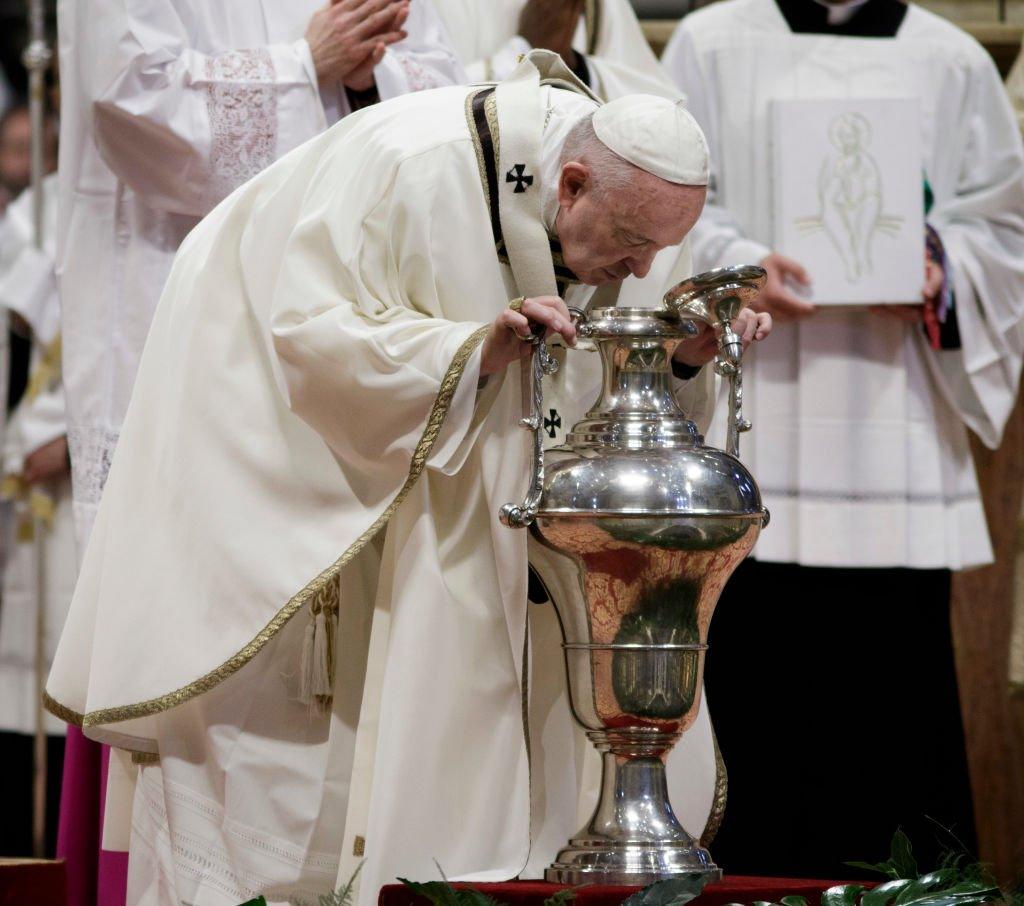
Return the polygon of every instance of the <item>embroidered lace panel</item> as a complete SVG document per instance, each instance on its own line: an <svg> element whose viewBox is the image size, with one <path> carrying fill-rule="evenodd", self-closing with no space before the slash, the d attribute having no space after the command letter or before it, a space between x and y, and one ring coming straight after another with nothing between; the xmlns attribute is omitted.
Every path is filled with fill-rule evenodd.
<svg viewBox="0 0 1024 906"><path fill-rule="evenodd" d="M107 480L119 432L96 425L82 424L70 424L68 428L68 440L72 466L72 489L75 502L81 504L97 505Z"/></svg>
<svg viewBox="0 0 1024 906"><path fill-rule="evenodd" d="M269 51L265 47L228 52L209 57L206 62L206 103L211 129L211 186L215 199L219 200L272 163L275 158L277 142L277 121L275 71Z"/></svg>
<svg viewBox="0 0 1024 906"><path fill-rule="evenodd" d="M410 92L416 92L446 86L450 83L438 72L422 65L413 57L407 54L397 54L398 61L406 76Z"/></svg>

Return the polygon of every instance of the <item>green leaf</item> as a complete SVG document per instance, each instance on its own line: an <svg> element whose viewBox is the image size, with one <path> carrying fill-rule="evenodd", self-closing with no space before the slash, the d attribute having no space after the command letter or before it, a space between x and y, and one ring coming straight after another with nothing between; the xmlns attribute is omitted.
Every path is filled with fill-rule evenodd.
<svg viewBox="0 0 1024 906"><path fill-rule="evenodd" d="M576 891L572 888L566 888L556 893L550 897L544 900L543 906L565 906L576 898Z"/></svg>
<svg viewBox="0 0 1024 906"><path fill-rule="evenodd" d="M879 885L871 890L866 891L861 898L861 906L886 906L914 881L907 879L895 879Z"/></svg>
<svg viewBox="0 0 1024 906"><path fill-rule="evenodd" d="M919 871L917 863L912 851L912 845L907 835L901 830L897 830L892 839L890 861L897 878L912 879L918 877Z"/></svg>
<svg viewBox="0 0 1024 906"><path fill-rule="evenodd" d="M841 885L830 888L823 893L821 900L821 906L856 906L858 896L865 890L863 885L851 884L853 885Z"/></svg>
<svg viewBox="0 0 1024 906"><path fill-rule="evenodd" d="M318 906L351 906L353 890L355 882L365 862L365 859L359 863L349 879L344 886L332 893L327 895L322 895L318 897Z"/></svg>
<svg viewBox="0 0 1024 906"><path fill-rule="evenodd" d="M400 877L399 881L412 892L429 900L433 906L461 906L457 892L447 881L413 882Z"/></svg>
<svg viewBox="0 0 1024 906"><path fill-rule="evenodd" d="M805 897L798 895L790 895L783 897L780 901L780 906L808 906L808 902Z"/></svg>
<svg viewBox="0 0 1024 906"><path fill-rule="evenodd" d="M267 906L267 902L263 895L254 899L247 901L244 903L240 904L240 906Z"/></svg>
<svg viewBox="0 0 1024 906"><path fill-rule="evenodd" d="M656 882L642 889L625 900L622 906L682 906L694 899L699 895L711 876L704 874L692 874Z"/></svg>

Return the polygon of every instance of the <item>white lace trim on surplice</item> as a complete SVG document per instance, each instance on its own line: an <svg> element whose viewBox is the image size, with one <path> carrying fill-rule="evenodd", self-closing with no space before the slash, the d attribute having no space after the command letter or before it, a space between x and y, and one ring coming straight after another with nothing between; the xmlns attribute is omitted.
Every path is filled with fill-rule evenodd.
<svg viewBox="0 0 1024 906"><path fill-rule="evenodd" d="M229 897L251 898L262 894L274 899L314 903L328 890L333 888L338 868L338 859L327 854L310 853L285 841L264 835L229 818L219 805L164 778L157 780L152 769L143 769L140 773L136 795L142 795L146 814L142 817L136 807L133 823L133 846L140 838L155 851L171 849L175 873L192 879L203 887L214 888ZM285 863L287 873L300 877L294 884L282 884L272 876L243 868L239 860L247 855L249 864L271 865ZM322 882L312 881L309 874L322 876Z"/></svg>
<svg viewBox="0 0 1024 906"><path fill-rule="evenodd" d="M210 164L213 190L217 199L222 198L271 164L275 160L277 141L277 120L275 70L270 53L265 47L221 53L206 59L206 76L210 81L206 88L206 104L211 130Z"/></svg>
<svg viewBox="0 0 1024 906"><path fill-rule="evenodd" d="M445 86L452 84L438 72L423 66L413 58L404 54L398 54L398 61L404 72L411 92L416 92Z"/></svg>
<svg viewBox="0 0 1024 906"><path fill-rule="evenodd" d="M71 424L68 428L68 440L72 466L72 489L75 502L94 506L98 504L108 476L114 452L119 436L117 431L94 425Z"/></svg>

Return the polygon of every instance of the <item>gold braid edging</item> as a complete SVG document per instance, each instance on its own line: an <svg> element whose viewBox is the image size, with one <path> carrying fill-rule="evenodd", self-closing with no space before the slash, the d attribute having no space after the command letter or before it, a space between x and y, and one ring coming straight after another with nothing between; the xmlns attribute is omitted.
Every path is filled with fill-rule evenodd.
<svg viewBox="0 0 1024 906"><path fill-rule="evenodd" d="M317 576L287 602L261 631L242 649L206 675L170 693L138 703L88 712L83 716L69 709L44 693L44 706L63 721L86 728L150 716L180 705L214 688L250 661L298 611L308 604L313 597L321 594L328 584L336 580L340 572L390 520L422 474L433 446L438 437L469 358L483 339L490 326L484 326L473 332L457 350L442 380L423 433L415 449L406 481L390 505L345 551L334 563Z"/></svg>
<svg viewBox="0 0 1024 906"><path fill-rule="evenodd" d="M716 767L716 775L714 795L711 811L700 842L702 846L707 847L712 843L720 829L725 813L728 795L728 772L718 743L717 736L712 728Z"/></svg>
<svg viewBox="0 0 1024 906"><path fill-rule="evenodd" d="M42 701L44 708L59 719L67 723L80 728L83 727L84 716L83 715L64 706L51 697L45 690L42 695Z"/></svg>
<svg viewBox="0 0 1024 906"><path fill-rule="evenodd" d="M600 39L602 7L602 0L587 0L584 13L586 36L585 43L587 55L594 56L597 52L597 46Z"/></svg>

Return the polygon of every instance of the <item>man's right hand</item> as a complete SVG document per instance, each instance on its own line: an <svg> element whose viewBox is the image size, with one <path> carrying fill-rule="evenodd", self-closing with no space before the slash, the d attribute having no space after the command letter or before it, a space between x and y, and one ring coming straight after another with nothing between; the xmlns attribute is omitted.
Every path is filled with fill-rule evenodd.
<svg viewBox="0 0 1024 906"><path fill-rule="evenodd" d="M544 296L524 300L519 312L507 307L500 313L493 323L482 345L480 375L484 377L501 372L512 363L527 356L532 348L532 322L545 325L545 336L555 333L560 334L571 347L576 345L576 330L568 310L563 301L557 296Z"/></svg>
<svg viewBox="0 0 1024 906"><path fill-rule="evenodd" d="M816 309L814 304L802 299L787 286L787 281L792 280L805 287L810 287L810 279L805 269L797 262L778 253L772 253L764 258L760 263L767 273L766 285L751 306L755 311L767 312L779 321L795 320L805 318L815 313Z"/></svg>
<svg viewBox="0 0 1024 906"><path fill-rule="evenodd" d="M332 0L328 5L314 14L311 18L305 34L320 85L342 82L369 58L382 56L384 48L405 38L407 33L401 28L409 14L409 0Z"/></svg>
<svg viewBox="0 0 1024 906"><path fill-rule="evenodd" d="M574 66L574 52L572 48L572 40L584 8L584 0L527 0L519 19L519 34L534 48L551 50L559 54L569 66Z"/></svg>

